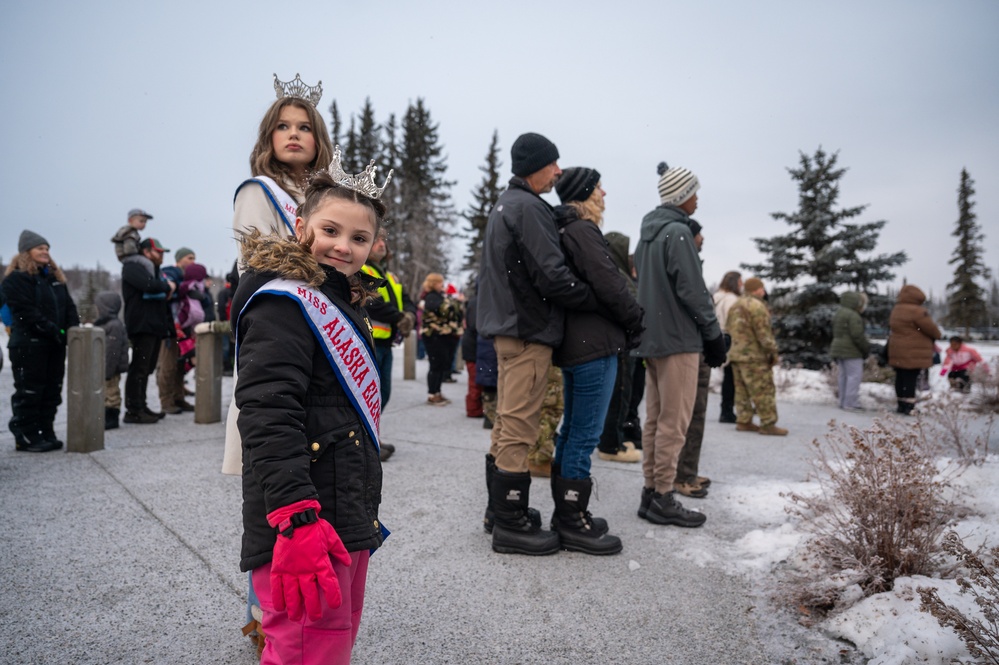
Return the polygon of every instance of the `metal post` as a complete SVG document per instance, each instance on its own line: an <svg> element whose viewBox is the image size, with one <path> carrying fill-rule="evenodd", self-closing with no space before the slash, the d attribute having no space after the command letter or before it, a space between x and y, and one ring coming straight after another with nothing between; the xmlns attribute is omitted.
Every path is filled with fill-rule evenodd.
<svg viewBox="0 0 999 665"><path fill-rule="evenodd" d="M221 333L196 333L195 370L196 385L195 392L195 403L194 422L201 424L215 423L221 421L222 393L222 340Z"/></svg>
<svg viewBox="0 0 999 665"><path fill-rule="evenodd" d="M67 409L68 422L66 444L67 451L87 453L104 449L105 350L106 338L103 328L88 326L82 327L73 327L68 330Z"/></svg>
<svg viewBox="0 0 999 665"><path fill-rule="evenodd" d="M416 350L417 344L415 330L405 337L404 344L404 380L416 380Z"/></svg>

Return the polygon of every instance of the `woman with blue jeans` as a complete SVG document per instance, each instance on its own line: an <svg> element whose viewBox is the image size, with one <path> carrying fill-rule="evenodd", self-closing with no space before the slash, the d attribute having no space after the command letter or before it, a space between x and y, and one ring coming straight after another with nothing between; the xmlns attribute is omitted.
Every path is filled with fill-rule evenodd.
<svg viewBox="0 0 999 665"><path fill-rule="evenodd" d="M567 310L563 343L554 351L553 360L562 369L564 393L563 425L556 441L556 450L552 470L552 488L555 508L551 528L559 534L562 548L598 555L619 553L622 549L621 539L608 533L606 521L592 516L587 508L593 484L590 476L591 456L599 441L615 382L618 354L636 343L642 331L643 312L630 292L626 280L610 257L610 251L601 231L605 193L600 186L600 174L594 169L577 167L564 170L555 188L563 204L554 211L567 264L593 291L599 306L597 311L586 312Z"/></svg>

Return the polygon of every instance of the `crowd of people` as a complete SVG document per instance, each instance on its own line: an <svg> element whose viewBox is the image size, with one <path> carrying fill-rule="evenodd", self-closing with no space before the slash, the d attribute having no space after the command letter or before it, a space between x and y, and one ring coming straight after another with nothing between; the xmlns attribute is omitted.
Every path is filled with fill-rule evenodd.
<svg viewBox="0 0 999 665"><path fill-rule="evenodd" d="M360 174L346 173L316 106L322 87L274 80L278 96L262 119L249 162L252 176L235 189L233 224L240 256L215 304L206 270L187 246L173 251L173 265L163 265L170 250L144 232L153 215L135 208L112 240L122 267L122 291L97 294L95 324L106 331L105 427L119 427L121 375L126 373L123 424L146 425L193 410L183 380L195 362L193 338L200 325L219 319L232 334L234 386L222 472L243 476L243 535L239 566L247 575L246 627L266 663L309 661L313 654L336 654L347 663L360 622L369 557L389 533L379 520L382 468L396 447L380 439L380 421L391 396L393 347L416 331L428 357L427 406L449 407L444 387L463 366L468 375L464 415L481 419L491 441L485 457L485 528L497 553L547 556L566 549L593 555L617 555L625 546L606 519L591 514L592 458L642 465L643 486L636 488L636 514L652 524L694 528L707 522L705 513L685 507L677 497L705 498L712 480L699 470L712 368L723 368L719 422L733 424L733 431L781 437L772 368L781 362L763 281L729 270L711 295L701 268L705 229L695 218L701 181L690 169L659 164L656 186L660 204L644 216L633 253L627 235L602 232L608 192L598 169L588 165L561 169L557 145L538 133L524 133L511 145L512 178L488 217L476 280L462 293L439 272L425 275L420 293L412 300L388 265L391 256L381 197L392 173L378 186L374 161ZM62 448L53 428L65 371L67 330L81 320L45 237L25 229L0 290L11 315L9 349L15 384L10 425L18 451L43 452ZM940 331L925 309L922 290L906 284L892 313L886 361L895 369L899 414L913 412L918 376L932 366ZM865 294L847 292L834 318L831 356L837 365L839 408L860 411L859 386L871 345L864 332ZM941 369L956 390L966 391L981 357L959 337L953 337ZM532 478L546 477L555 508L547 524L530 502ZM155 371L161 410L149 408L146 385ZM554 189L561 205L552 206L541 196Z"/></svg>

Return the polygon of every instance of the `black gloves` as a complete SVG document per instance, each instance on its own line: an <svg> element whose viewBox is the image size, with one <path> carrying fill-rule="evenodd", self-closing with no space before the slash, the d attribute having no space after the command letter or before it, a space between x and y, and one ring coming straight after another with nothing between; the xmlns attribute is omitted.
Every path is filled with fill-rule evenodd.
<svg viewBox="0 0 999 665"><path fill-rule="evenodd" d="M704 359L708 366L714 368L719 367L725 363L726 359L726 352L725 343L723 335L719 335L713 339L704 341Z"/></svg>

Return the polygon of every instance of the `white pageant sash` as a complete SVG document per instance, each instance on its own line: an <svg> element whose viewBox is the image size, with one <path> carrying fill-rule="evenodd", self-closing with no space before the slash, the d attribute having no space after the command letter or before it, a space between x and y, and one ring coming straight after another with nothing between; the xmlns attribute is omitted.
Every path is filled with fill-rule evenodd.
<svg viewBox="0 0 999 665"><path fill-rule="evenodd" d="M291 235L295 236L294 222L296 218L298 205L294 198L281 188L273 178L265 176L258 176L245 181L237 188L236 193L248 183L255 182L261 185L266 195L288 229Z"/></svg>
<svg viewBox="0 0 999 665"><path fill-rule="evenodd" d="M379 439L380 417L380 383L378 370L364 336L355 327L350 317L345 314L324 294L304 282L279 278L267 282L254 293L243 307L244 312L255 297L263 293L290 297L298 303L318 340L337 377L369 433L376 447L380 449ZM239 330L238 316L235 330Z"/></svg>

